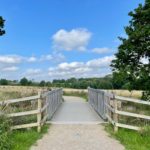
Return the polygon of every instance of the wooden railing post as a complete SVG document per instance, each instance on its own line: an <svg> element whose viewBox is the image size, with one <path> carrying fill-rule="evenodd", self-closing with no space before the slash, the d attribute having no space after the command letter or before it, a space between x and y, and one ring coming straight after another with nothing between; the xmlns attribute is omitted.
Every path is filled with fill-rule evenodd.
<svg viewBox="0 0 150 150"><path fill-rule="evenodd" d="M113 101L114 103L113 102L114 109L113 118L115 123L114 124L114 132L118 132L118 126L115 125L118 123L118 114L116 112L118 107L117 104L117 99L116 101L115 96Z"/></svg>
<svg viewBox="0 0 150 150"><path fill-rule="evenodd" d="M38 92L39 97L38 100L38 108L37 121L38 125L37 130L39 132L41 132L41 125L42 113L41 114L42 103L41 96L41 92Z"/></svg>

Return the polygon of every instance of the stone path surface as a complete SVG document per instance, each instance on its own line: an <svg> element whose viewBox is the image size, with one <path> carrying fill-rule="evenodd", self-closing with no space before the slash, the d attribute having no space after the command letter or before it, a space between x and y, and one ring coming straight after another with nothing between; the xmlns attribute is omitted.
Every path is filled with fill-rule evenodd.
<svg viewBox="0 0 150 150"><path fill-rule="evenodd" d="M110 137L109 136L107 132L105 132L104 127L101 123L103 123L103 121L89 105L83 99L75 97L64 97L65 101L60 107L52 118L50 127L48 133L44 135L43 139L38 140L36 144L31 147L31 150L124 150L124 147L116 140Z"/></svg>

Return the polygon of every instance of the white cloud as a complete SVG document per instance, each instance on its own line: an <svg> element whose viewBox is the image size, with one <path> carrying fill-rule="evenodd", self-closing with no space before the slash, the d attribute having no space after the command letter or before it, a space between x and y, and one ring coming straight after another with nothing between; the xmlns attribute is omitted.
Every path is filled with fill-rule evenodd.
<svg viewBox="0 0 150 150"><path fill-rule="evenodd" d="M91 33L86 29L82 29L83 28L79 29L72 29L71 31L67 31L63 29L62 29L58 31L52 36L54 47L55 49L68 50L66 51L77 50L82 51L86 50L86 46L87 46L89 41L91 37Z"/></svg>
<svg viewBox="0 0 150 150"><path fill-rule="evenodd" d="M59 53L54 52L56 53L46 55L42 55L40 58L40 61L50 61L54 63L59 63L65 60L65 56L63 54Z"/></svg>
<svg viewBox="0 0 150 150"><path fill-rule="evenodd" d="M52 79L59 78L63 78L78 77L76 78L83 77L98 77L103 76L111 72L110 68L109 66L112 59L114 59L114 56L106 56L106 57L90 60L86 62L73 62L67 63L69 62L60 63L58 66L49 68L48 73L50 78L54 78Z"/></svg>
<svg viewBox="0 0 150 150"><path fill-rule="evenodd" d="M34 69L30 68L32 69L27 69L26 74L28 76L37 75L41 73L43 71L40 69Z"/></svg>
<svg viewBox="0 0 150 150"><path fill-rule="evenodd" d="M27 58L27 62L36 62L37 60L37 58L32 56L32 57Z"/></svg>
<svg viewBox="0 0 150 150"><path fill-rule="evenodd" d="M101 48L96 48L92 49L93 54L94 53L101 54L108 53L112 51L112 49L105 47Z"/></svg>
<svg viewBox="0 0 150 150"><path fill-rule="evenodd" d="M0 63L7 64L16 64L21 63L22 59L22 57L17 55L0 55Z"/></svg>
<svg viewBox="0 0 150 150"><path fill-rule="evenodd" d="M10 66L12 67L8 67L2 68L2 71L17 71L19 68L15 66Z"/></svg>

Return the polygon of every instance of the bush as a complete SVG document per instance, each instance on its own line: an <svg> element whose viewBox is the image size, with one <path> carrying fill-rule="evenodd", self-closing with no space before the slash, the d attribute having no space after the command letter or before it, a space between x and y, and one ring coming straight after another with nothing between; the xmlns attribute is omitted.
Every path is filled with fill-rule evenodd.
<svg viewBox="0 0 150 150"><path fill-rule="evenodd" d="M10 119L6 118L5 116L0 114L0 150L11 150L11 146L10 135L10 129L11 123Z"/></svg>

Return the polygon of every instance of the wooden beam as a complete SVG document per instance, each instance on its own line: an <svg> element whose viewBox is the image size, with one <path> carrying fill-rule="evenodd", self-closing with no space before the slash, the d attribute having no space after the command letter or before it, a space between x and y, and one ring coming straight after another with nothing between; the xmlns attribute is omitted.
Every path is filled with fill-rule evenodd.
<svg viewBox="0 0 150 150"><path fill-rule="evenodd" d="M39 113L39 111L37 110L30 110L32 111L21 112L13 113L6 115L9 117L15 117L22 116L31 115Z"/></svg>
<svg viewBox="0 0 150 150"><path fill-rule="evenodd" d="M119 96L115 96L115 99L122 101L127 101L141 104L150 105L150 102L142 100L130 98Z"/></svg>
<svg viewBox="0 0 150 150"><path fill-rule="evenodd" d="M150 120L150 116L138 114L129 112L122 111L116 110L115 112L120 115L122 115L127 116L140 118Z"/></svg>
<svg viewBox="0 0 150 150"><path fill-rule="evenodd" d="M12 130L16 129L27 128L34 127L38 126L38 123L32 123L28 124L18 125L11 127Z"/></svg>

